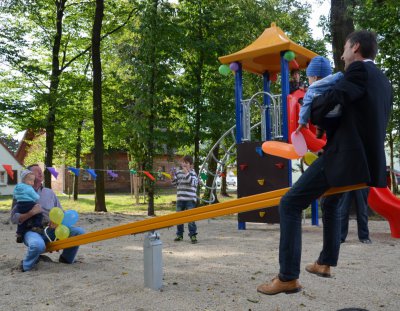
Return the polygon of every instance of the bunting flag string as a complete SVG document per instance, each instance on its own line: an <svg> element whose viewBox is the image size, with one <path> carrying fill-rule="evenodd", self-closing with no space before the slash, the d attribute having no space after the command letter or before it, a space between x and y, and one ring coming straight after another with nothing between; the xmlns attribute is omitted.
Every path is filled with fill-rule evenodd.
<svg viewBox="0 0 400 311"><path fill-rule="evenodd" d="M142 173L148 178L152 181L155 181L156 179L160 179L164 176L169 179L173 179L172 178L171 174L161 171L157 171L153 172L149 171L139 171L134 169L124 170L97 169L93 169L87 168L83 169L70 166L67 166L67 170L74 174L76 176L80 176L81 170L87 171L94 180L98 177L97 176L96 171L106 171L107 175L114 179L119 177L118 172L128 172L133 175L137 175ZM12 169L12 165L2 164L3 167L12 180L14 178L14 172ZM54 167L45 167L51 174L54 178L58 179L59 173Z"/></svg>

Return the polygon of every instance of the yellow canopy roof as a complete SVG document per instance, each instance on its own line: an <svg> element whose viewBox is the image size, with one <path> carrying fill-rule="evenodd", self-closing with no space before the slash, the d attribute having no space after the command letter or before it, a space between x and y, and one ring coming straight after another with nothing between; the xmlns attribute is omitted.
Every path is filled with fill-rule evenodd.
<svg viewBox="0 0 400 311"><path fill-rule="evenodd" d="M248 46L241 50L230 55L219 57L220 63L227 64L234 62L241 62L243 70L259 74L262 74L267 71L271 73L276 73L281 71L280 64L280 52L290 50L294 52L296 56L295 60L297 61L300 69L306 68L310 60L316 56L317 54L297 44L287 37L281 28L277 27L275 23L271 23L271 28L266 28L261 36ZM290 69L294 69L293 64L290 63Z"/></svg>

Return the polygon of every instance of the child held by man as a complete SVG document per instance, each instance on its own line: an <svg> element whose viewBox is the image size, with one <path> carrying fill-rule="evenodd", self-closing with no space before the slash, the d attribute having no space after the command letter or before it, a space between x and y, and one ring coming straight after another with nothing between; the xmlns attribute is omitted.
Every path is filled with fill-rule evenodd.
<svg viewBox="0 0 400 311"><path fill-rule="evenodd" d="M333 74L330 62L327 58L320 56L316 56L311 61L306 70L306 72L309 82L309 86L303 99L303 103L300 109L299 116L299 125L295 132L299 133L302 128L307 127L310 118L312 101L317 96L321 95L333 87L339 80L343 78L343 73L340 72ZM322 138L326 129L328 137L332 133L337 126L341 115L341 105L336 105L324 118L323 124L317 124L316 138Z"/></svg>
<svg viewBox="0 0 400 311"><path fill-rule="evenodd" d="M17 202L16 207L18 213L23 214L28 212L36 205L38 200L40 196L36 192L33 187L35 179L35 175L29 170L25 170L21 172L21 182L17 184L14 190L13 194L14 198ZM43 219L43 215L39 213L30 218L26 221L22 223L18 224L17 231L17 240L16 238L17 243L23 243L25 233L29 231L33 231L41 234L43 231L42 223Z"/></svg>

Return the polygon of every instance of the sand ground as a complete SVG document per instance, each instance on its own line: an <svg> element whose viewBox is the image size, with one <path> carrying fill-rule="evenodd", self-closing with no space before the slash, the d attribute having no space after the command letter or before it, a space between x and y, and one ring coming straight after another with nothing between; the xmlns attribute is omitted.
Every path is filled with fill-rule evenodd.
<svg viewBox="0 0 400 311"><path fill-rule="evenodd" d="M1 243L0 266L1 287L0 296L0 310L128 310L141 311L164 310L247 310L339 310L347 308L370 310L400 310L400 240L391 238L388 223L384 221L370 221L371 245L361 244L357 238L355 221L351 219L348 240L342 246L338 267L333 270L334 276L329 279L317 277L304 271L305 264L315 261L320 251L322 242L322 227L315 227L306 222L303 226L303 243L301 283L304 288L302 292L290 295L265 296L256 292L257 285L274 277L278 270L279 225L274 225L247 223L247 230L238 231L235 217L198 221L199 243L193 246L187 237L181 242L173 242L175 228L159 230L163 247L163 287L161 291L144 288L143 257L144 234L123 237L81 246L76 263L72 265L58 263L58 253L47 254L54 262L39 262L35 270L24 273L13 270L23 257L25 250L23 245L15 243L15 227L5 223L9 213L0 212ZM145 217L119 214L81 214L79 225L90 231L139 220Z"/></svg>

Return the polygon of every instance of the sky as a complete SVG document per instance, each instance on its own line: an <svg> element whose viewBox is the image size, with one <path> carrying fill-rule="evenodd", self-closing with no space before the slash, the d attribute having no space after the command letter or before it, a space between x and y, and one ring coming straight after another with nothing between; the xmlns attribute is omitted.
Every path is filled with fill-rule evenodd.
<svg viewBox="0 0 400 311"><path fill-rule="evenodd" d="M311 4L312 10L311 18L309 22L310 23L310 27L312 30L313 35L314 39L319 39L323 38L322 29L319 27L317 25L319 21L321 15L327 15L329 14L330 6L330 0L307 0L308 3ZM14 135L16 139L21 140L23 136L24 132L17 133L12 129L1 127L2 130L6 133L10 133Z"/></svg>
<svg viewBox="0 0 400 311"><path fill-rule="evenodd" d="M308 3L311 4L312 9L311 18L309 22L313 35L314 39L321 39L323 38L322 29L319 27L317 25L319 21L321 15L327 16L329 15L330 7L330 0L307 0Z"/></svg>

